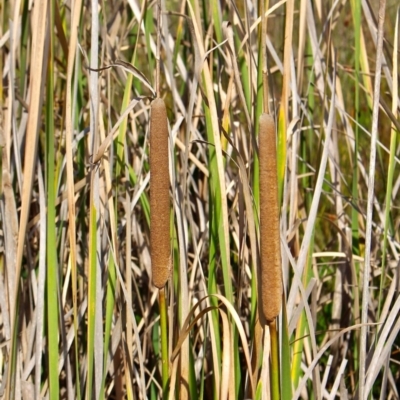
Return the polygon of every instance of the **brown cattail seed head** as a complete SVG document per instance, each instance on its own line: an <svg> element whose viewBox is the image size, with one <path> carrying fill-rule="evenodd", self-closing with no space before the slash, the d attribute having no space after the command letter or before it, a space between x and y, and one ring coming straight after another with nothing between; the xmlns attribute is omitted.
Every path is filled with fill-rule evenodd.
<svg viewBox="0 0 400 400"><path fill-rule="evenodd" d="M276 145L275 126L273 118L270 114L263 113L260 118L259 146L260 214L260 232L261 278L260 287L261 301L260 308L266 323L272 322L278 315L281 309L282 293L282 281L279 226L279 216L277 174L277 166Z"/></svg>
<svg viewBox="0 0 400 400"><path fill-rule="evenodd" d="M168 124L166 108L164 101L160 98L156 98L151 105L150 138L150 242L153 284L160 289L164 287L169 278L171 269L170 221L169 172L168 143Z"/></svg>

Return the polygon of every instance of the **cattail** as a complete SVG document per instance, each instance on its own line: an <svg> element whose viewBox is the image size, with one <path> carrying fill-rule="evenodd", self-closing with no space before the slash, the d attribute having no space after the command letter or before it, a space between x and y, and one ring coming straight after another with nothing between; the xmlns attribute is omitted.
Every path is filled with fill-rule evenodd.
<svg viewBox="0 0 400 400"><path fill-rule="evenodd" d="M161 98L156 98L151 105L150 140L150 207L151 211L150 226L150 241L153 284L160 289L164 287L169 278L171 269L170 225L169 171L168 144L168 122L165 104Z"/></svg>
<svg viewBox="0 0 400 400"><path fill-rule="evenodd" d="M281 309L282 289L281 263L280 246L279 223L278 191L277 184L277 168L276 149L275 126L273 118L270 114L263 113L260 118L259 146L260 190L260 225L261 269L261 279L259 291L261 298L261 311L266 323L270 324L278 315Z"/></svg>

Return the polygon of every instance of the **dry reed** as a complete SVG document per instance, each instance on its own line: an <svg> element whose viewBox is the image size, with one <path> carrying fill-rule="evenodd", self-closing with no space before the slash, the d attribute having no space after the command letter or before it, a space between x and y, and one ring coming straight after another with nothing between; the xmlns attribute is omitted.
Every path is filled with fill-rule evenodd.
<svg viewBox="0 0 400 400"><path fill-rule="evenodd" d="M160 289L164 287L169 278L171 269L170 225L169 171L168 150L168 124L166 108L164 101L160 98L156 98L151 105L150 140L150 205L151 209L150 230L150 240L153 284Z"/></svg>
<svg viewBox="0 0 400 400"><path fill-rule="evenodd" d="M265 318L265 322L269 324L276 318L280 311L282 298L282 286L279 223L278 190L275 127L274 121L271 115L264 113L260 118L259 148L260 170L260 236L261 258L261 279L260 286L262 316Z"/></svg>

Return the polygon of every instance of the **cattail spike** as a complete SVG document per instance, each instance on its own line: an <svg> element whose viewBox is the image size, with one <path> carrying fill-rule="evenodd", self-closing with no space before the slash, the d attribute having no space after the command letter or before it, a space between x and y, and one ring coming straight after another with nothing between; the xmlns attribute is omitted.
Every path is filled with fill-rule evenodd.
<svg viewBox="0 0 400 400"><path fill-rule="evenodd" d="M159 289L164 287L169 278L171 269L170 221L169 172L168 143L168 122L165 104L161 98L156 98L151 105L150 141L150 241L153 284Z"/></svg>
<svg viewBox="0 0 400 400"><path fill-rule="evenodd" d="M266 323L271 323L278 315L281 309L282 293L282 279L280 245L278 193L277 167L275 124L271 115L265 113L260 116L259 151L259 165L260 171L259 175L260 185L260 237L261 259L261 276L260 287L261 301L260 308Z"/></svg>

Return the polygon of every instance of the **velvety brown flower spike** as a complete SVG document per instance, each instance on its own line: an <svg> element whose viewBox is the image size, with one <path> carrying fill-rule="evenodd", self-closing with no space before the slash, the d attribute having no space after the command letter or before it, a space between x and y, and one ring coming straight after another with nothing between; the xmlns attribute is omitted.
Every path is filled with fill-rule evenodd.
<svg viewBox="0 0 400 400"><path fill-rule="evenodd" d="M275 124L272 116L265 113L260 118L259 148L260 188L260 234L261 276L259 293L261 294L261 310L266 323L271 323L278 315L281 309L282 295L282 281L279 226L278 186L277 179L277 164L276 147Z"/></svg>
<svg viewBox="0 0 400 400"><path fill-rule="evenodd" d="M153 284L160 289L164 287L169 278L171 269L170 221L169 170L168 147L168 122L166 109L164 101L160 98L156 98L151 105L150 138L150 236L152 275Z"/></svg>

